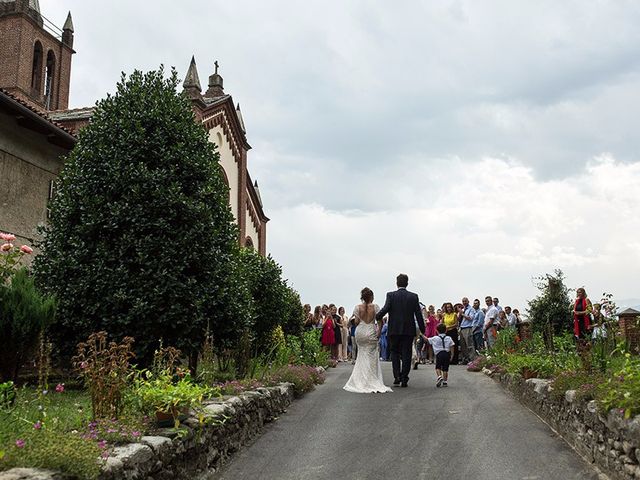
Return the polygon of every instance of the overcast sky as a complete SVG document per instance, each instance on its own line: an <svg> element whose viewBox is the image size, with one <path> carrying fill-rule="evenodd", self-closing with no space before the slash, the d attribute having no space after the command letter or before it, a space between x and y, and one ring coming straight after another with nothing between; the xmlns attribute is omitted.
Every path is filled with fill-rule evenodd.
<svg viewBox="0 0 640 480"><path fill-rule="evenodd" d="M259 184L269 222L267 247L306 302L313 304L333 302L353 308L364 285L372 288L382 303L385 291L393 289L397 273L404 271L423 302L439 305L462 297L499 296L502 304L521 308L537 293L531 277L562 268L571 287L585 286L592 300L607 290L623 303L639 305L640 241L640 137L640 2L632 0L602 1L365 1L180 0L133 1L40 0L42 13L60 27L71 9L75 28L71 107L90 105L113 89L121 73L175 65L182 78L194 53L203 87L218 59L226 90L241 105L250 144L249 170Z"/></svg>

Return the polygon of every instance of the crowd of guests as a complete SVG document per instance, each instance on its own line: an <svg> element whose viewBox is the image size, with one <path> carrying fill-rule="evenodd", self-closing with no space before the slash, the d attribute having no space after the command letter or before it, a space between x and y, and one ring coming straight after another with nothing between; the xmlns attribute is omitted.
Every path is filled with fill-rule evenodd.
<svg viewBox="0 0 640 480"><path fill-rule="evenodd" d="M426 328L424 335L416 329L416 353L414 369L420 363L434 363L434 351L428 339L438 335L438 324L444 324L446 335L454 341L453 355L451 360L453 364L466 363L474 359L478 352L494 344L499 330L509 328L519 329L522 321L519 311L508 306L502 307L496 297L486 296L485 306L481 307L480 300L476 298L472 305L466 296L459 303L445 302L437 311L433 305L421 305ZM309 330L315 329L319 331L322 345L331 353L331 358L338 362L354 361L357 355L357 344L355 340L355 323L345 312L344 306L338 307L334 304L318 306L311 313L311 307L308 303L305 307L306 322L304 327ZM387 336L387 321L385 316L380 326L380 359L387 362L390 355Z"/></svg>
<svg viewBox="0 0 640 480"><path fill-rule="evenodd" d="M481 351L492 348L498 337L498 332L503 329L515 329L523 337L521 330L524 322L518 309L509 306L501 307L498 297L486 296L482 305L480 299L475 299L472 304L467 297L463 297L460 303L445 302L438 310L432 305L426 306L421 304L426 329L423 335L416 327L414 369L421 363L434 363L435 359L433 346L429 339L438 336L439 325L444 325L444 332L454 343L450 364L465 364L473 360ZM306 318L305 329L318 331L322 344L330 353L332 359L338 362L355 361L357 354L357 344L355 340L355 320L346 315L344 307L333 304L316 306L312 313L310 304L305 304L304 309ZM578 340L606 338L607 333L600 304L592 304L588 297L584 288L578 288L572 308L574 337ZM390 354L387 333L387 318L385 317L379 327L380 360L390 361Z"/></svg>

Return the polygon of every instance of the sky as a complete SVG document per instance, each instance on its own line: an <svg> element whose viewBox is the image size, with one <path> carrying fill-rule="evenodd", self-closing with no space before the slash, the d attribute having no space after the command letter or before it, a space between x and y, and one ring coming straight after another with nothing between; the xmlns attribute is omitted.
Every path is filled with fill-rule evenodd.
<svg viewBox="0 0 640 480"><path fill-rule="evenodd" d="M381 304L400 271L409 274L410 287L426 305L498 295L502 303L526 311L527 301L537 294L534 278L561 268L571 288L583 286L594 301L609 291L622 306L640 305L640 217L637 212L640 201L640 2L629 0L584 2L543 0L530 2L476 0L402 1L230 0L132 1L40 0L42 14L61 27L70 9L75 28L70 107L88 106L113 91L121 73L175 66L182 79L194 54L203 87L217 59L227 92L240 103L251 146L247 161L252 178L258 180L268 222L267 248L303 299L313 305L332 302L352 310L364 285L372 288Z"/></svg>

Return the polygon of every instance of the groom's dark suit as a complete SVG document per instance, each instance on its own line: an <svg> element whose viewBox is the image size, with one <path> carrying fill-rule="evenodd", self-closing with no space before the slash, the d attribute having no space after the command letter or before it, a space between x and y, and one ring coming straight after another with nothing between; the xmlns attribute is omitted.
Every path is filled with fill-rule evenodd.
<svg viewBox="0 0 640 480"><path fill-rule="evenodd" d="M425 333L425 326L417 294L408 291L402 287L396 291L387 293L385 304L375 317L380 321L385 314L389 314L387 334L390 348L394 380L399 381L406 385L411 365L413 342L416 335L416 321L421 332Z"/></svg>

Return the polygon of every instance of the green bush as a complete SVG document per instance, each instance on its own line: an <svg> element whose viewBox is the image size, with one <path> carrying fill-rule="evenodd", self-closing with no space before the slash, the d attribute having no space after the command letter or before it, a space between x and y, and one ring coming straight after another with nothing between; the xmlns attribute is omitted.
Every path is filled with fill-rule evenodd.
<svg viewBox="0 0 640 480"><path fill-rule="evenodd" d="M600 384L597 389L597 396L599 403L606 412L615 407L624 411L625 418L629 418L633 415L640 413L640 359L633 357L628 352L624 356L624 362L622 367L611 374L606 381Z"/></svg>
<svg viewBox="0 0 640 480"><path fill-rule="evenodd" d="M175 92L179 82L175 70L167 80L162 69L145 73L137 71L118 82L115 94L98 102L89 125L82 130L58 180L57 193L50 205L51 217L41 245L42 254L35 258L34 267L39 283L59 299L59 314L51 335L61 352L72 352L78 342L92 332L104 330L116 340L135 333L138 364L148 366L159 338L181 350L193 360L203 341L207 323L219 325L219 317L228 322L228 311L238 312L234 293L238 279L234 277L233 251L237 246L237 232L228 202L228 189L222 177L219 157L202 126L195 121L190 101ZM233 322L244 322L244 316L238 316Z"/></svg>
<svg viewBox="0 0 640 480"><path fill-rule="evenodd" d="M320 366L324 367L328 365L329 356L329 352L322 348L318 330L311 330L304 333L302 339L302 354L301 363L305 365L314 366Z"/></svg>
<svg viewBox="0 0 640 480"><path fill-rule="evenodd" d="M0 348L0 382L12 380L16 380L21 366L33 357L34 351L38 343L39 335L54 319L56 310L56 303L52 296L44 295L37 289L32 278L24 267L16 271L9 277L10 281L6 283L0 280L0 338L2 338L2 348Z"/></svg>

